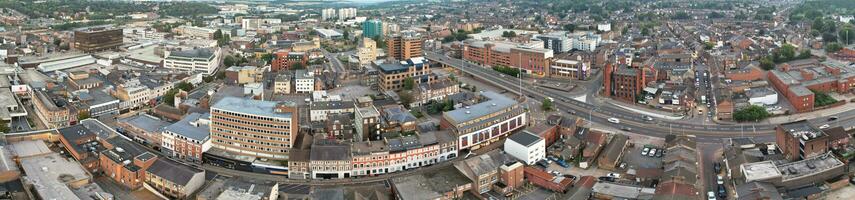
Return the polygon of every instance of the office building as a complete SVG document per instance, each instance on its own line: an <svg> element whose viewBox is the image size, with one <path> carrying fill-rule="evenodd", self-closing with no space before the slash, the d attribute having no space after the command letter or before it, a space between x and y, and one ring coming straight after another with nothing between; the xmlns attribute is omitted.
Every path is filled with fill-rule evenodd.
<svg viewBox="0 0 855 200"><path fill-rule="evenodd" d="M344 21L348 19L355 18L357 15L357 9L355 8L342 8L338 10L337 16L339 20Z"/></svg>
<svg viewBox="0 0 855 200"><path fill-rule="evenodd" d="M527 131L523 131L512 135L504 142L504 151L515 158L519 159L524 163L528 165L534 165L534 163L545 158L546 150L545 140L539 136L533 134Z"/></svg>
<svg viewBox="0 0 855 200"><path fill-rule="evenodd" d="M234 97L225 97L211 107L211 132L212 148L235 154L277 160L287 160L289 151L297 134L298 126L298 113L292 102L277 102L253 100Z"/></svg>
<svg viewBox="0 0 855 200"><path fill-rule="evenodd" d="M295 77L294 82L295 90L293 90L297 93L310 93L314 91L315 87L315 81L314 72L313 72L303 69L299 70L295 70Z"/></svg>
<svg viewBox="0 0 855 200"><path fill-rule="evenodd" d="M366 36L362 40L357 51L357 55L359 62L360 65L367 65L369 64L376 59L377 55L377 53L376 42L372 39Z"/></svg>
<svg viewBox="0 0 855 200"><path fill-rule="evenodd" d="M572 41L566 36L566 32L562 31L551 33L549 34L536 36L536 38L542 40L544 45L543 46L544 49L549 49L553 50L553 52L557 53L561 53L566 52L572 49Z"/></svg>
<svg viewBox="0 0 855 200"><path fill-rule="evenodd" d="M273 54L274 58L271 62L271 71L289 70L293 68L305 68L309 59L307 53L303 52L277 52Z"/></svg>
<svg viewBox="0 0 855 200"><path fill-rule="evenodd" d="M376 19L372 19L367 21L363 23L363 36L369 38L374 38L378 36L382 36L384 32L383 31L383 24L381 20Z"/></svg>
<svg viewBox="0 0 855 200"><path fill-rule="evenodd" d="M487 145L515 130L525 127L527 123L526 112L517 101L498 93L490 91L485 91L478 97L482 100L478 103L451 111L443 113L440 125L443 129L448 129L453 132L458 141L458 149L468 149L477 146Z"/></svg>
<svg viewBox="0 0 855 200"><path fill-rule="evenodd" d="M167 51L163 63L164 68L177 70L182 72L201 73L205 75L211 75L215 73L220 63L220 48L213 49L211 48L201 48L197 49L178 51Z"/></svg>
<svg viewBox="0 0 855 200"><path fill-rule="evenodd" d="M532 74L540 76L545 76L549 67L550 60L553 58L553 51L549 49L527 47L523 44L506 42L499 42L472 40L467 40L463 49L463 59L490 67L501 66L516 68L520 69L524 73Z"/></svg>
<svg viewBox="0 0 855 200"><path fill-rule="evenodd" d="M610 63L606 65L604 72L604 94L612 97L616 99L628 102L635 102L640 94L644 87L644 70L640 70L635 68L630 68L625 65L614 65Z"/></svg>
<svg viewBox="0 0 855 200"><path fill-rule="evenodd" d="M815 127L805 120L801 120L799 121L791 122L778 125L775 129L776 135L776 140L777 144L785 158L792 161L802 160L824 154L828 151L828 143L829 139L828 135L820 129Z"/></svg>
<svg viewBox="0 0 855 200"><path fill-rule="evenodd" d="M85 52L94 52L112 49L116 49L123 44L123 33L122 29L113 27L109 25L101 26L82 28L74 30L74 40L72 48Z"/></svg>
<svg viewBox="0 0 855 200"><path fill-rule="evenodd" d="M405 60L414 57L419 57L423 56L422 46L423 44L423 39L419 36L413 33L406 34L399 34L391 36L386 38L387 48L387 56L396 60Z"/></svg>
<svg viewBox="0 0 855 200"><path fill-rule="evenodd" d="M405 79L412 78L414 82L414 87L420 84L434 81L437 78L431 72L430 66L425 62L429 61L423 57L417 57L413 58L398 62L386 63L378 65L380 73L380 88L383 90L391 90L398 91L404 88Z"/></svg>

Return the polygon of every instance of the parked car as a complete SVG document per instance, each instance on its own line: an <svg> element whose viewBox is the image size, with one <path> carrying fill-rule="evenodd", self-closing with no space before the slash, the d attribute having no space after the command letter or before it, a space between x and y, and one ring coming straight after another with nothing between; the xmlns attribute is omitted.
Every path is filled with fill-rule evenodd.
<svg viewBox="0 0 855 200"><path fill-rule="evenodd" d="M615 180L615 178L613 177L606 176L602 176L597 178L601 181L614 182Z"/></svg>
<svg viewBox="0 0 855 200"><path fill-rule="evenodd" d="M717 174L721 173L722 168L720 163L716 162L714 164L713 162L713 167L715 171L716 175Z"/></svg>
<svg viewBox="0 0 855 200"><path fill-rule="evenodd" d="M651 149L649 153L648 152L648 156L653 157L654 157L657 150L658 149Z"/></svg>
<svg viewBox="0 0 855 200"><path fill-rule="evenodd" d="M719 184L721 185L718 185L718 197L721 198L726 198L727 196L727 192L725 186L723 184Z"/></svg>
<svg viewBox="0 0 855 200"><path fill-rule="evenodd" d="M646 147L642 150L641 155L643 156L647 156L647 155L650 150L651 149Z"/></svg>
<svg viewBox="0 0 855 200"><path fill-rule="evenodd" d="M608 173L607 176L609 177L620 178L620 174L614 173Z"/></svg>
<svg viewBox="0 0 855 200"><path fill-rule="evenodd" d="M717 184L722 185L724 184L724 178L720 175L718 175L717 178Z"/></svg>
<svg viewBox="0 0 855 200"><path fill-rule="evenodd" d="M716 200L716 197L715 192L711 191L710 190L707 194L708 200Z"/></svg>
<svg viewBox="0 0 855 200"><path fill-rule="evenodd" d="M655 157L660 158L663 156L664 150L659 150L661 151L657 151L655 154Z"/></svg>

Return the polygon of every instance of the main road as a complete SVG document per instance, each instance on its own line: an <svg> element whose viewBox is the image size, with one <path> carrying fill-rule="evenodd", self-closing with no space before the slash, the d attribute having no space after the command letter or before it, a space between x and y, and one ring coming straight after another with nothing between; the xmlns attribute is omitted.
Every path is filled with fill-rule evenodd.
<svg viewBox="0 0 855 200"><path fill-rule="evenodd" d="M517 94L521 92L527 97L541 100L550 97L555 99L554 105L561 110L596 123L605 124L618 128L651 136L663 137L670 134L684 135L694 135L703 140L710 141L722 138L747 137L763 137L767 139L774 136L775 124L761 123L724 125L720 124L703 124L689 123L678 120L657 119L652 121L644 120L641 114L615 107L607 106L601 106L575 100L565 94L547 89L540 88L525 82L520 82L515 78L504 75L489 68L466 62L460 59L451 58L446 55L435 52L426 52L426 56L429 60L453 67L463 72ZM855 111L848 111L840 114L841 120L852 120L855 115ZM814 124L824 123L826 117L808 120ZM608 123L609 118L620 118L620 123Z"/></svg>

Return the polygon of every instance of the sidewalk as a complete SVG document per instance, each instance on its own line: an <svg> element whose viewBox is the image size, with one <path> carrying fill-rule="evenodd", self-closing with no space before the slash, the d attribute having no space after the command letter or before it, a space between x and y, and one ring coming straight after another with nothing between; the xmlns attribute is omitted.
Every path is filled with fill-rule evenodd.
<svg viewBox="0 0 855 200"><path fill-rule="evenodd" d="M848 102L852 99L855 99L855 95L845 95L831 94L836 99L847 102L845 104L837 107L829 108L824 109L805 113L799 113L788 115L778 116L767 119L768 123L773 124L778 124L796 121L804 119L809 119L825 117L836 115L848 111L855 110L855 103Z"/></svg>

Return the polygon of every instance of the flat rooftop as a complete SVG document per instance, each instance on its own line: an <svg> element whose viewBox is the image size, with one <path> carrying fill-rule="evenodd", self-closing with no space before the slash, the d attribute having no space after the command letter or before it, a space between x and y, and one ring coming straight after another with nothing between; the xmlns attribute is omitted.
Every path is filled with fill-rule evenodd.
<svg viewBox="0 0 855 200"><path fill-rule="evenodd" d="M443 113L444 117L455 123L461 123L480 118L480 117L502 111L518 104L518 102L510 98L498 93L490 91L486 91L480 94L488 100L466 107Z"/></svg>
<svg viewBox="0 0 855 200"><path fill-rule="evenodd" d="M843 167L844 163L837 159L829 152L829 153L819 156L799 161L781 164L776 166L778 170L779 169L784 181L792 179L815 175L815 174L839 167Z"/></svg>
<svg viewBox="0 0 855 200"><path fill-rule="evenodd" d="M30 157L21 159L21 164L23 169L27 175L23 180L27 183L31 183L39 195L44 199L53 199L76 200L80 199L67 184L90 178L84 169L77 163L64 158L59 153L46 154L48 155Z"/></svg>
<svg viewBox="0 0 855 200"><path fill-rule="evenodd" d="M225 97L219 101L210 108L217 109L240 113L256 115L269 117L284 118L291 118L292 114L285 112L275 112L278 102L272 101L263 101L243 98L235 97Z"/></svg>
<svg viewBox="0 0 855 200"><path fill-rule="evenodd" d="M796 138L798 138L803 141L809 141L817 138L826 136L826 134L821 130L817 128L812 125L806 120L802 120L798 121L780 124L778 128L782 129L786 133L791 135Z"/></svg>
<svg viewBox="0 0 855 200"><path fill-rule="evenodd" d="M740 166L740 169L745 176L746 181L757 180L764 180L773 179L781 176L780 172L776 166L772 161L761 161L763 162L745 163Z"/></svg>
<svg viewBox="0 0 855 200"><path fill-rule="evenodd" d="M392 183L402 200L429 199L439 199L443 198L446 192L453 191L455 187L460 187L467 184L471 184L470 180L451 165L439 170L435 173L425 173L393 178L391 180Z"/></svg>

